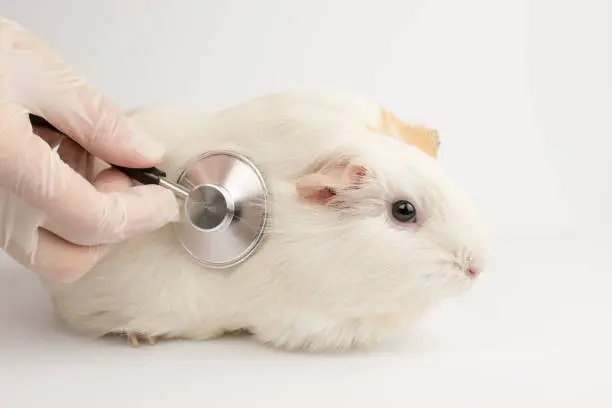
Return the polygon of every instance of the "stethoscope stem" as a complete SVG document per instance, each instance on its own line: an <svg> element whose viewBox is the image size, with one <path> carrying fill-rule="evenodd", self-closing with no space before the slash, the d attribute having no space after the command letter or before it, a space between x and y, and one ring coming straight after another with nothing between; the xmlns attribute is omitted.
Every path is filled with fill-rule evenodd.
<svg viewBox="0 0 612 408"><path fill-rule="evenodd" d="M171 182L165 179L161 178L160 178L158 184L163 187L171 191L179 198L184 199L182 200L187 200L188 197L190 192L189 190L182 186Z"/></svg>

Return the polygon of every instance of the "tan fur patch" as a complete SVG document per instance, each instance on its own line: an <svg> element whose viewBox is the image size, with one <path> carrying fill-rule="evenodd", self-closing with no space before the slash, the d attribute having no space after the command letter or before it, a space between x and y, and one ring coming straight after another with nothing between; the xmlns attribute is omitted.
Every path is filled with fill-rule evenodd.
<svg viewBox="0 0 612 408"><path fill-rule="evenodd" d="M397 137L403 140L407 143L413 145L432 157L435 158L437 157L440 144L440 139L437 131L423 126L410 126L400 120L391 113L380 107L380 122L377 127L369 127L374 131L384 133L391 136Z"/></svg>

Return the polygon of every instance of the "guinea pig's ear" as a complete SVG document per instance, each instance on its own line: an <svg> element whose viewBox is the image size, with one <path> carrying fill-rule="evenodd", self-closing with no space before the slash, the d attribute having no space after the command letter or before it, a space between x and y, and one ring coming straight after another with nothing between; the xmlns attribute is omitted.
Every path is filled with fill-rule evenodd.
<svg viewBox="0 0 612 408"><path fill-rule="evenodd" d="M296 185L297 194L300 199L316 204L326 204L336 196L340 190L359 187L367 173L366 168L360 165L348 164L339 164L324 167L314 172L303 175L297 180Z"/></svg>

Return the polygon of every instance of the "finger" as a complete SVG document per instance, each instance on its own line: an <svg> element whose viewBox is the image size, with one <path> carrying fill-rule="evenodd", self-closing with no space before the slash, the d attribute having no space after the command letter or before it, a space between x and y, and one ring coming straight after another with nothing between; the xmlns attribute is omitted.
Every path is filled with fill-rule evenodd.
<svg viewBox="0 0 612 408"><path fill-rule="evenodd" d="M178 207L176 199L170 191L158 186L138 186L123 191L101 192L75 172L58 157L45 142L32 133L32 129L26 115L17 108L4 103L4 108L0 108L0 184L44 212L51 221L45 227L65 239L75 244L88 245L118 242L129 237L156 229L175 219L178 215Z"/></svg>
<svg viewBox="0 0 612 408"><path fill-rule="evenodd" d="M6 57L11 61L10 81L12 94L11 98L17 101L30 112L43 117L94 155L107 162L128 167L147 167L157 164L162 158L165 152L162 146L139 129L114 106L94 87L70 69L60 56L46 43L13 22L0 18L0 37L5 47L9 46Z"/></svg>
<svg viewBox="0 0 612 408"><path fill-rule="evenodd" d="M121 172L112 168L108 168L110 169L106 169L99 174L94 181L94 186L97 190L102 192L125 191L134 186L130 178L125 175Z"/></svg>
<svg viewBox="0 0 612 408"><path fill-rule="evenodd" d="M32 254L25 251L19 245L9 245L7 252L11 257L31 271L46 279L58 282L74 282L83 276L107 254L111 247L107 245L81 246L70 243L43 229L39 229L37 233L37 250Z"/></svg>
<svg viewBox="0 0 612 408"><path fill-rule="evenodd" d="M123 190L99 191L100 200L96 205L99 210L96 218L88 219L74 217L74 213L58 212L62 217L49 217L48 222L44 224L46 228L72 242L82 245L89 245L107 243L116 243L141 234L155 230L178 218L178 208L176 200L173 194L164 188L157 186L138 186Z"/></svg>

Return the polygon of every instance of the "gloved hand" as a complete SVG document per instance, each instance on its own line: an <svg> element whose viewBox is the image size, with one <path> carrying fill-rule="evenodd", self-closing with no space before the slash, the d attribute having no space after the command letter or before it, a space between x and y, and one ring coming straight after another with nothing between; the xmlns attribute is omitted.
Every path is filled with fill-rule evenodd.
<svg viewBox="0 0 612 408"><path fill-rule="evenodd" d="M41 136L52 137L52 132L42 130L35 134L29 121L28 112L43 117L67 135L90 153L106 162L128 167L154 167L163 157L164 149L137 129L95 89L71 70L47 44L18 25L0 17L0 244L9 255L32 271L52 280L72 281L86 273L108 251L108 245L161 227L178 216L177 201L171 192L159 186L133 186L127 178L115 170L103 172L93 184L66 164Z"/></svg>

